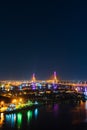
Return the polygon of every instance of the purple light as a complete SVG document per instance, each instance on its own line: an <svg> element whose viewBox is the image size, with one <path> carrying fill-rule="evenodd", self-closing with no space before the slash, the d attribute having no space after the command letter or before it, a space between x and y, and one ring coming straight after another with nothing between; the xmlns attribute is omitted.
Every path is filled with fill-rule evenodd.
<svg viewBox="0 0 87 130"><path fill-rule="evenodd" d="M87 96L87 92L84 92L84 95Z"/></svg>
<svg viewBox="0 0 87 130"><path fill-rule="evenodd" d="M33 73L33 77L35 77L35 73Z"/></svg>
<svg viewBox="0 0 87 130"><path fill-rule="evenodd" d="M54 114L57 118L58 114L58 110L59 108L58 104L55 104L53 110L54 110Z"/></svg>
<svg viewBox="0 0 87 130"><path fill-rule="evenodd" d="M36 88L36 87L35 83L32 83L32 89L35 90Z"/></svg>
<svg viewBox="0 0 87 130"><path fill-rule="evenodd" d="M56 70L54 73L54 77L56 77Z"/></svg>
<svg viewBox="0 0 87 130"><path fill-rule="evenodd" d="M55 84L53 84L53 89L57 89L57 85Z"/></svg>
<svg viewBox="0 0 87 130"><path fill-rule="evenodd" d="M59 108L58 104L55 104L54 106L54 110L55 112L58 111L58 106Z"/></svg>
<svg viewBox="0 0 87 130"><path fill-rule="evenodd" d="M85 91L86 93L87 89L85 86Z"/></svg>

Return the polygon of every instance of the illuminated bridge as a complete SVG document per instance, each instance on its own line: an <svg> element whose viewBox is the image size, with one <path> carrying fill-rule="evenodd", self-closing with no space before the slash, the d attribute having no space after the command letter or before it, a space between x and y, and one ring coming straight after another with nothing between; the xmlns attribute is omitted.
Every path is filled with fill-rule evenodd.
<svg viewBox="0 0 87 130"><path fill-rule="evenodd" d="M2 81L0 85L0 88L4 88L5 86L6 90L10 90L8 89L12 86L19 86L23 84L23 87L25 84L26 88L30 83L32 86L32 88L35 88L37 83L38 84L41 86L42 86L44 81L44 85L49 84L47 85L53 84L51 85L55 85L55 84L61 87L62 87L62 86L66 88L67 87L74 89L72 90L80 91L84 91L82 90L87 91L87 82L85 81L83 82L79 81L81 82L69 81L64 81L59 79L59 76L58 78L56 73L55 71L49 80L44 80L46 81L42 80L37 80L34 73L33 74L31 80L23 81Z"/></svg>

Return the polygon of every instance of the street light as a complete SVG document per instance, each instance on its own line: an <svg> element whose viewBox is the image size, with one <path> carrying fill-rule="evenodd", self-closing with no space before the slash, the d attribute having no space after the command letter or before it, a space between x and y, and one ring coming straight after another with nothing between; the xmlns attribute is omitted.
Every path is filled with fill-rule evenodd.
<svg viewBox="0 0 87 130"><path fill-rule="evenodd" d="M1 107L5 106L4 105L4 101L1 101Z"/></svg>
<svg viewBox="0 0 87 130"><path fill-rule="evenodd" d="M12 103L16 104L18 102L16 101L18 100L14 99L13 98Z"/></svg>

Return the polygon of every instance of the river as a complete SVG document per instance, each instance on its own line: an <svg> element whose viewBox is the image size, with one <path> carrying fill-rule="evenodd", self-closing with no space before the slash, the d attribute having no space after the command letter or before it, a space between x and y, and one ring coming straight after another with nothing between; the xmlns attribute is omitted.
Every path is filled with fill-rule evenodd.
<svg viewBox="0 0 87 130"><path fill-rule="evenodd" d="M36 130L41 129L39 130L53 129L57 130L58 129L76 130L80 128L85 129L87 129L87 100L86 102L80 101L82 102L74 103L67 103L69 102L57 103L42 106L38 108L36 108L32 110L21 110L21 111L17 113L7 114L4 115L2 112L0 115L0 130Z"/></svg>

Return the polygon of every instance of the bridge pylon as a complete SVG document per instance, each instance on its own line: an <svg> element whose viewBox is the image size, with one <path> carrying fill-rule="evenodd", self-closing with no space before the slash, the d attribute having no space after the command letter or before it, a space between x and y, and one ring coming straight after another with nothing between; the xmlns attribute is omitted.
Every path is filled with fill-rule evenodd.
<svg viewBox="0 0 87 130"><path fill-rule="evenodd" d="M35 72L34 74L33 72L32 81L32 82L36 82Z"/></svg>
<svg viewBox="0 0 87 130"><path fill-rule="evenodd" d="M53 78L53 83L56 83L54 84L58 83L59 79L58 81L56 71L54 71Z"/></svg>

